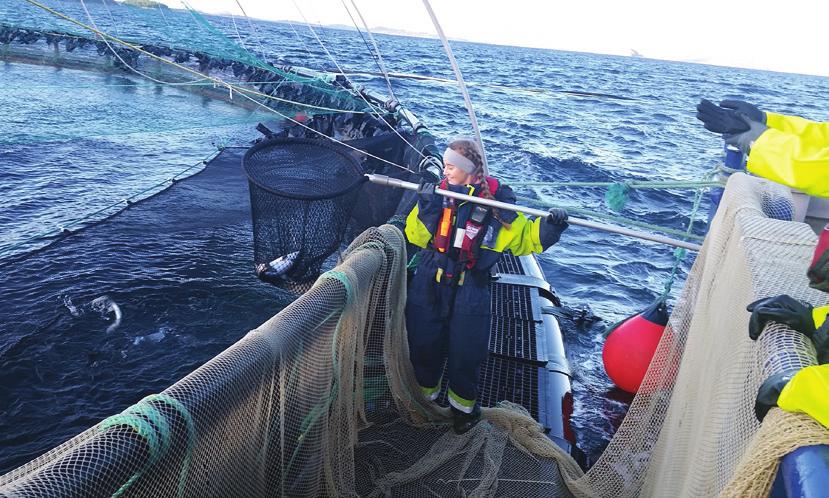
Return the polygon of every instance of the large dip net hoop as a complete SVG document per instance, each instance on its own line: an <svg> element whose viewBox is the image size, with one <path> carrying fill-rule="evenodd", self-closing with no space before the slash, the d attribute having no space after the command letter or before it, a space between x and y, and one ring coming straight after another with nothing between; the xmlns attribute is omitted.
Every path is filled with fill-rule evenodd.
<svg viewBox="0 0 829 498"><path fill-rule="evenodd" d="M295 288L311 282L318 276L323 262L341 246L360 187L365 180L360 162L353 153L331 142L301 138L276 138L260 143L248 150L243 159L243 167L249 181L254 240L254 258L257 274L263 280L289 288Z"/></svg>

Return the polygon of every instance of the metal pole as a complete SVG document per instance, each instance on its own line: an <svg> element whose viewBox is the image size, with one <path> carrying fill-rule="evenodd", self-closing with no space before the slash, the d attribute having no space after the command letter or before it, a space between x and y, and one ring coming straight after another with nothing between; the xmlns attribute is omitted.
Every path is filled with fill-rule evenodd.
<svg viewBox="0 0 829 498"><path fill-rule="evenodd" d="M699 251L701 246L690 242L682 241L663 236L612 225L577 218L569 217L567 222L577 225L629 236L695 251ZM493 207L538 216L545 217L550 213L546 211L463 194L436 188L435 193L443 196ZM412 190L418 190L418 184L376 174L365 174L369 181L376 184Z"/></svg>

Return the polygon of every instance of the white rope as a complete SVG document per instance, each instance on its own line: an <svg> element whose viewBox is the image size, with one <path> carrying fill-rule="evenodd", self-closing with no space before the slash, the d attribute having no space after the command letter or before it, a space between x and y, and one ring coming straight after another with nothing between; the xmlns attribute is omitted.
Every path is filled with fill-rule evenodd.
<svg viewBox="0 0 829 498"><path fill-rule="evenodd" d="M186 82L169 82L156 79L144 73L133 67L124 60L110 44L97 26L86 5L85 4L84 0L79 0L86 14L89 21L97 34L116 58L126 67L131 71L145 78L157 83L167 85L187 85L203 81L209 78L205 77Z"/></svg>
<svg viewBox="0 0 829 498"><path fill-rule="evenodd" d="M303 38L301 37L299 33L295 28L294 24L291 21L287 20L286 21L289 25L291 29L304 48L309 58L313 58L313 55L306 43L305 43Z"/></svg>
<svg viewBox="0 0 829 498"><path fill-rule="evenodd" d="M428 0L422 0L428 12L437 31L457 79L459 87L463 95L468 112L475 135L480 145L483 165L483 174L488 177L488 165L483 142L479 129L478 124L472 103L461 72L448 41Z"/></svg>
<svg viewBox="0 0 829 498"><path fill-rule="evenodd" d="M226 87L235 89L239 95L265 110L276 114L289 121L338 144L364 155L408 172L415 173L410 169L370 153L338 140L308 126L251 97L248 93L259 96L274 98L264 94L233 85L215 77L206 77L212 81ZM29 3L72 23L94 32L103 38L108 37L128 47L142 52L153 58L174 66L191 73L201 74L191 69L145 51L140 48L106 34L97 29L94 25L90 27L64 14L58 12L34 0L25 0ZM338 112L352 112L350 111L334 110ZM164 81L160 84L169 84Z"/></svg>
<svg viewBox="0 0 829 498"><path fill-rule="evenodd" d="M295 0L292 1L298 12L305 22L309 29L325 52L334 64L339 72L346 80L350 85L351 82L346 75L338 63L336 59L330 52L307 20L301 9L299 7ZM382 117L373 104L371 104L359 90L354 89L361 98L371 109L375 111L375 117L380 121L381 121L403 141L409 147L417 153L422 158L426 157L423 153L415 147L398 132L395 128Z"/></svg>
<svg viewBox="0 0 829 498"><path fill-rule="evenodd" d="M235 2L239 8L247 21L255 37L254 39L259 47L260 51L264 56L268 54L265 50L261 42L261 37L257 29L241 4L238 0ZM234 27L235 25L235 19L234 21ZM238 28L237 31L238 34Z"/></svg>
<svg viewBox="0 0 829 498"><path fill-rule="evenodd" d="M250 51L246 46L245 40L243 40L236 21L235 16L231 14L230 16L232 21L233 27L240 47L248 54L253 58L258 59L260 58ZM260 42L259 45L260 51L264 56L265 52Z"/></svg>
<svg viewBox="0 0 829 498"><path fill-rule="evenodd" d="M354 0L350 0L352 5L361 21L366 32L374 48L374 52L376 55L378 64L386 81L390 96L391 99L397 100L397 99L393 91L390 79L388 75L382 55L378 45L371 31Z"/></svg>

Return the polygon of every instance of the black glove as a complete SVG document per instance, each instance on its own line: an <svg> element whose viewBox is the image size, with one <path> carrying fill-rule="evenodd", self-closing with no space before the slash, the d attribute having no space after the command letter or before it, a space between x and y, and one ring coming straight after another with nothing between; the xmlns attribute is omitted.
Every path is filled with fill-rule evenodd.
<svg viewBox="0 0 829 498"><path fill-rule="evenodd" d="M743 120L738 117L736 112L732 110L722 108L703 98L697 106L697 113L696 117L703 122L705 128L713 132L722 134L726 133L730 134L739 133L749 130L749 125Z"/></svg>
<svg viewBox="0 0 829 498"><path fill-rule="evenodd" d="M823 365L829 363L829 317L817 329L812 337L812 340L815 347L817 360L819 365Z"/></svg>
<svg viewBox="0 0 829 498"><path fill-rule="evenodd" d="M783 389L797 372L797 370L789 370L789 371L773 374L761 384L755 402L755 414L758 420L762 422L768 411L773 407L777 406L779 396Z"/></svg>
<svg viewBox="0 0 829 498"><path fill-rule="evenodd" d="M829 292L829 250L824 250L823 252L814 262L809 268L807 272L807 276L810 282L810 287L827 292Z"/></svg>
<svg viewBox="0 0 829 498"><path fill-rule="evenodd" d="M418 186L417 191L421 196L427 196L434 195L437 185L436 183L428 182L422 179Z"/></svg>
<svg viewBox="0 0 829 498"><path fill-rule="evenodd" d="M562 224L568 220L568 214L566 210L562 208L551 208L548 215L545 220L548 223L556 225Z"/></svg>
<svg viewBox="0 0 829 498"><path fill-rule="evenodd" d="M743 120L749 126L749 130L739 133L724 133L723 138L727 144L735 146L745 153L749 153L752 145L767 129L766 125L757 121L751 120L740 112L736 112L736 116Z"/></svg>
<svg viewBox="0 0 829 498"><path fill-rule="evenodd" d="M756 340L764 329L768 321L772 321L783 324L812 338L815 332L815 326L812 314L813 306L803 303L787 295L781 295L774 297L761 299L749 304L746 309L752 313L749 325L749 335L752 340Z"/></svg>
<svg viewBox="0 0 829 498"><path fill-rule="evenodd" d="M551 208L548 215L539 226L539 240L544 250L550 247L559 241L561 235L570 225L567 223L568 215L565 209L559 208Z"/></svg>
<svg viewBox="0 0 829 498"><path fill-rule="evenodd" d="M754 105L744 101L738 100L722 100L719 105L720 107L733 110L744 114L748 119L759 122L766 125L766 113Z"/></svg>

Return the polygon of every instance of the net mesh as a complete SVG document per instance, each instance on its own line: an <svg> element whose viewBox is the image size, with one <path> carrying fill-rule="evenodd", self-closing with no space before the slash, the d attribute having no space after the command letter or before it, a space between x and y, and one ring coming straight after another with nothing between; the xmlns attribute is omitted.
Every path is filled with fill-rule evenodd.
<svg viewBox="0 0 829 498"><path fill-rule="evenodd" d="M364 181L362 168L356 158L341 147L317 140L294 138L278 138L253 146L245 155L243 165L249 180L254 239L254 257L258 275L262 278L277 283L283 281L291 285L305 283L317 277L324 261L340 247L358 194L358 188Z"/></svg>
<svg viewBox="0 0 829 498"><path fill-rule="evenodd" d="M829 432L807 417L772 409L761 427L752 410L757 387L769 373L814 363L814 349L802 336L776 324L768 327L757 343L747 337L748 313L734 312L756 298L783 292L819 305L825 297L807 287L803 275L816 237L805 225L769 219L762 212L762 192L777 187L743 175L734 175L641 389L620 429L600 459L586 474L547 437L525 408L505 402L484 411L485 421L461 437L448 429L448 412L424 399L417 388L408 358L404 322L406 259L402 232L389 225L367 230L343 253L340 265L322 275L306 294L224 352L159 395L150 396L24 466L0 478L0 493L24 496L476 496L767 496L779 456L799 446L829 442Z"/></svg>
<svg viewBox="0 0 829 498"><path fill-rule="evenodd" d="M761 496L768 493L781 452L762 453L752 442L760 427L752 410L759 385L770 373L815 363L813 347L800 335L779 325L770 326L756 343L747 336L749 313L743 311L747 304L759 298L785 293L820 305L826 296L808 288L805 273L817 237L807 225L770 219L764 209L769 198L789 198L786 188L738 173L730 178L723 200L674 310L646 377L623 422L605 452L587 474L573 485L586 495L613 496L710 496L734 492L733 483L753 482L753 487L742 487L736 496ZM794 432L787 444L768 443L778 449L792 447L792 439L804 445L817 438L829 442L829 432L812 428L813 432ZM744 459L770 463L765 473L747 473L739 464ZM802 416L776 414L762 425L767 435L775 433L781 418Z"/></svg>

